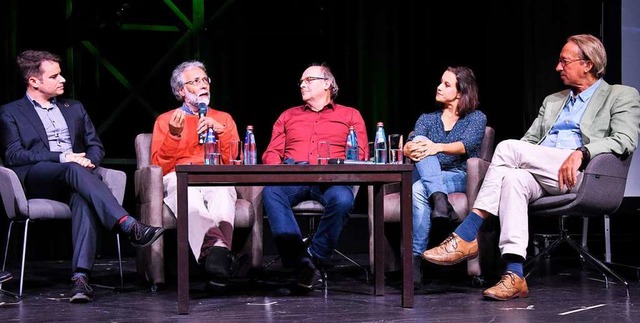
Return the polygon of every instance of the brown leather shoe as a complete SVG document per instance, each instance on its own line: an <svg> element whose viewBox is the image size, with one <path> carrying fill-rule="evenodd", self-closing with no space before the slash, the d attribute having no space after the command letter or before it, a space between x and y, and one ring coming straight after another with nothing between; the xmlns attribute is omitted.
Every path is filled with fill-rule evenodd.
<svg viewBox="0 0 640 323"><path fill-rule="evenodd" d="M474 258L478 255L478 244L476 239L470 242L467 242L460 238L456 233L452 233L449 237L436 247L427 250L422 253L422 257L429 262L441 265L451 265L456 264L464 260Z"/></svg>
<svg viewBox="0 0 640 323"><path fill-rule="evenodd" d="M525 279L512 272L507 271L502 277L498 283L492 287L487 289L483 292L483 296L486 298L498 300L508 300L520 297L524 298L528 297L528 287Z"/></svg>

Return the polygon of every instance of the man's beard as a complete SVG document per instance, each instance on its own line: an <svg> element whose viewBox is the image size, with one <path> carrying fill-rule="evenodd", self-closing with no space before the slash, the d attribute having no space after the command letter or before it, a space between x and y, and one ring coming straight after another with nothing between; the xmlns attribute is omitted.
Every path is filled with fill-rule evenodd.
<svg viewBox="0 0 640 323"><path fill-rule="evenodd" d="M210 102L210 96L199 96L190 92L186 92L185 97L185 101L189 104L195 107L197 107L199 103L203 103L207 105L208 106Z"/></svg>

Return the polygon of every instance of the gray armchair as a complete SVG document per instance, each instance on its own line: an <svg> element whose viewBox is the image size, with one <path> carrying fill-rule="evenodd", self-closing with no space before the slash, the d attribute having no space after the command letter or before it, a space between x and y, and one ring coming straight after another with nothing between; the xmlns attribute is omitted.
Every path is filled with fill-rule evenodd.
<svg viewBox="0 0 640 323"><path fill-rule="evenodd" d="M46 220L50 220L71 219L71 210L67 204L55 200L34 198L27 199L21 183L15 173L11 169L4 167L0 160L0 192L5 212L9 219L9 224L7 234L7 239L2 270L5 270L11 237L12 228L15 223L24 223L25 228L24 233L21 263L19 287L17 294L18 299L22 297L23 291L25 263L27 247L28 230L30 222L38 222ZM122 171L110 169L99 166L96 170L101 176L120 204L122 204L124 196L126 184L126 174ZM123 273L119 238L119 234L116 234L117 249L119 264L121 289L123 286Z"/></svg>
<svg viewBox="0 0 640 323"><path fill-rule="evenodd" d="M622 157L609 153L605 153L596 156L590 161L583 173L583 180L577 192L560 195L543 197L529 204L529 217L559 217L559 238L525 262L525 269L532 268L528 271L527 276L537 267L540 259L548 255L564 242L580 254L582 258L590 263L604 276L606 285L608 287L607 275L614 277L624 284L629 297L629 285L624 279L590 253L586 247L587 230L583 230L582 245L575 242L569 235L564 223L567 218L574 217L582 218L585 228L589 217L604 217L606 222L610 214L614 213L620 206L624 197L627 178L632 159L631 155ZM605 228L605 236L606 250L610 250L610 232Z"/></svg>
<svg viewBox="0 0 640 323"><path fill-rule="evenodd" d="M176 218L171 211L163 202L163 179L162 170L159 166L151 164L151 133L138 134L135 140L135 145L137 166L134 179L136 204L138 213L142 222L149 225L161 227L165 229L175 229L177 223ZM248 254L251 260L251 266L256 269L263 265L262 223L263 219L262 202L262 187L256 186L236 186L237 193L236 212L234 225L235 229L248 230L247 240L240 244L234 242L234 247L241 245L239 249L234 251ZM152 290L165 283L164 236L162 236L150 246L138 249L137 260L137 273L152 284ZM234 232L234 241L237 236Z"/></svg>
<svg viewBox="0 0 640 323"><path fill-rule="evenodd" d="M462 222L471 209L476 198L494 152L494 129L487 125L481 147L480 158L471 158L467 160L467 180L466 193L457 192L448 194L448 198ZM481 278L481 272L480 259L485 257L494 259L495 239L486 236L497 235L493 230L484 230L480 232L479 241L480 252L478 257L467 261L467 271L470 276ZM393 184L384 186L384 217L385 223L400 222L400 202L399 185ZM384 245L385 259L385 271L395 271L400 269L400 241L390 241L390 237L395 236L387 231L392 228L386 228ZM373 187L370 185L368 197L368 211L370 239L369 238L370 262L371 268L374 268L373 239ZM492 223L488 223L484 226L491 227ZM482 284L481 280L476 284Z"/></svg>

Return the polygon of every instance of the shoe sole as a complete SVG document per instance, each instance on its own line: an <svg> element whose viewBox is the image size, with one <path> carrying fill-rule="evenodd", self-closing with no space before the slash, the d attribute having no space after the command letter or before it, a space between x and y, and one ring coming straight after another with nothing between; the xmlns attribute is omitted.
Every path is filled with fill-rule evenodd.
<svg viewBox="0 0 640 323"><path fill-rule="evenodd" d="M134 247L139 247L137 248L145 247L150 245L154 242L164 233L164 229L163 228L159 228L161 229L157 231L150 241L145 244L139 245L141 244L137 244L131 243Z"/></svg>
<svg viewBox="0 0 640 323"><path fill-rule="evenodd" d="M92 301L93 299L92 297L85 294L76 294L70 298L70 303L80 304L81 303L87 303Z"/></svg>
<svg viewBox="0 0 640 323"><path fill-rule="evenodd" d="M422 259L429 262L439 265L454 265L459 263L465 260L468 260L476 258L478 256L478 252L475 252L475 253L464 256L454 261L440 261L432 259L428 259L424 256L424 252L422 255Z"/></svg>
<svg viewBox="0 0 640 323"><path fill-rule="evenodd" d="M528 296L528 292L519 292L521 293L517 293L511 297L507 298L500 297L496 295L492 294L483 294L484 298L487 299L492 300L505 301L517 298L527 298Z"/></svg>

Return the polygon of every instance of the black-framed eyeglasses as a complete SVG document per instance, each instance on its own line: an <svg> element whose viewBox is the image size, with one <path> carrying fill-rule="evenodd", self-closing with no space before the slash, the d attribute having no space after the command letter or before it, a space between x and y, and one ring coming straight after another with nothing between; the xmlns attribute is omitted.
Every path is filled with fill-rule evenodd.
<svg viewBox="0 0 640 323"><path fill-rule="evenodd" d="M306 84L310 84L311 81L320 80L328 80L328 78L324 77L318 77L311 76L304 78L298 81L298 86L301 86L303 82Z"/></svg>
<svg viewBox="0 0 640 323"><path fill-rule="evenodd" d="M208 85L212 82L211 81L210 77L205 77L203 78L197 78L193 80L183 82L187 85L198 85L201 83Z"/></svg>
<svg viewBox="0 0 640 323"><path fill-rule="evenodd" d="M558 62L563 68L570 64L574 62L580 61L584 61L586 59L578 59L572 60L564 59L560 58L559 60L558 58Z"/></svg>

